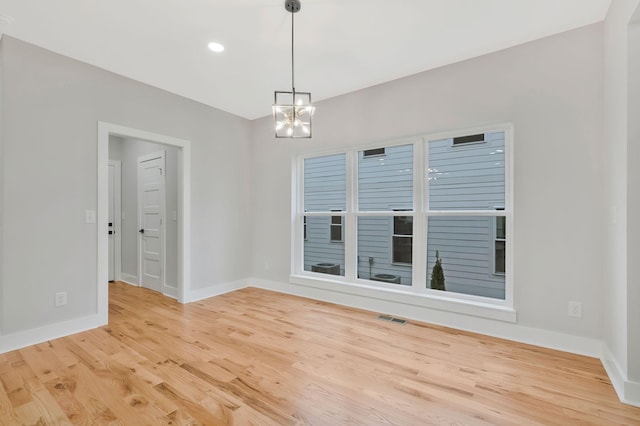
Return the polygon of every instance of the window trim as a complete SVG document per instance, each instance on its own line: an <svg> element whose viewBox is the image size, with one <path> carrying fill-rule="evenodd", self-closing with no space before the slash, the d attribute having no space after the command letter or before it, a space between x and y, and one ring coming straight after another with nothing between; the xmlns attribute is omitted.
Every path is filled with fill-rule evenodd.
<svg viewBox="0 0 640 426"><path fill-rule="evenodd" d="M442 292L426 288L426 223L428 208L428 173L425 166L428 162L428 142L469 134L503 131L505 135L504 157L505 189L505 210L500 212L480 211L429 212L430 216L447 215L467 215L478 214L486 216L505 215L507 235L513 235L513 125L509 123L500 123L493 125L422 135L399 139L331 149L311 150L292 157L292 206L291 271L289 281L294 284L376 299L396 300L401 303L511 322L515 322L517 313L514 307L513 272L513 237L506 240L505 277L505 300L456 293ZM382 146L389 147L408 144L414 145L414 164L413 229L414 235L424 235L424 241L414 241L412 273L415 278L411 287L383 284L357 278L357 216L406 215L388 211L357 211L357 199L358 151ZM346 155L346 211L342 212L345 250L345 276L320 277L304 270L303 257L303 241L300 235L304 202L304 159L339 154ZM310 212L307 216L331 216L331 212Z"/></svg>

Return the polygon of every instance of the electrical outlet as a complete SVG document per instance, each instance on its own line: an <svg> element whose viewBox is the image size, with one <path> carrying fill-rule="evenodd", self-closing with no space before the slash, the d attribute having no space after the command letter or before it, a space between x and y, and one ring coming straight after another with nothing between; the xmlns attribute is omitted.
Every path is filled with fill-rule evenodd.
<svg viewBox="0 0 640 426"><path fill-rule="evenodd" d="M67 293L65 292L60 292L55 294L55 306L62 306L67 304Z"/></svg>
<svg viewBox="0 0 640 426"><path fill-rule="evenodd" d="M582 316L582 303L580 302L574 301L570 301L568 305L568 314L570 317L581 318Z"/></svg>

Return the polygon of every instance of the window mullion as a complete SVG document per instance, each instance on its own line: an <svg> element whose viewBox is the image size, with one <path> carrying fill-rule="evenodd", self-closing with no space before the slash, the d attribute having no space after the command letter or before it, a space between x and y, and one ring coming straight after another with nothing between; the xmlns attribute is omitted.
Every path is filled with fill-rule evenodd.
<svg viewBox="0 0 640 426"><path fill-rule="evenodd" d="M415 291L421 291L425 288L426 270L426 235L424 211L424 198L425 194L424 175L425 166L424 153L424 142L421 140L414 143L413 148L413 208L414 212L413 219L413 247L412 270L412 289Z"/></svg>
<svg viewBox="0 0 640 426"><path fill-rule="evenodd" d="M355 212L357 209L357 178L358 174L357 163L357 156L353 151L347 152L346 165L346 214L344 218L345 264L345 279L352 282L356 279L357 273L357 226Z"/></svg>

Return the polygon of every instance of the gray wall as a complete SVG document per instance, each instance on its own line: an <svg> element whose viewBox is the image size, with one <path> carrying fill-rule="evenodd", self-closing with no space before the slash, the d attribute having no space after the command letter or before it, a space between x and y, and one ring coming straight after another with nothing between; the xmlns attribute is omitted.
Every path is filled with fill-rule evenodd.
<svg viewBox="0 0 640 426"><path fill-rule="evenodd" d="M178 205L178 148L134 139L111 136L109 142L109 159L122 161L122 254L122 273L137 277L138 271L138 210L137 189L137 158L143 155L164 150L166 165L165 183L166 205L166 257L165 282L168 287L177 288L177 257L178 237L177 220L173 219L173 214L179 210Z"/></svg>
<svg viewBox="0 0 640 426"><path fill-rule="evenodd" d="M2 167L4 175L4 220L2 280L2 329L4 333L16 332L96 313L96 242L97 225L84 223L84 211L97 208L97 121L103 121L188 140L192 143L191 177L192 183L191 288L196 290L247 278L246 252L252 238L246 223L250 223L252 170L249 166L251 129L246 120L45 50L4 35L2 42L4 124L2 130L5 157ZM68 291L68 305L54 308L54 293Z"/></svg>
<svg viewBox="0 0 640 426"><path fill-rule="evenodd" d="M601 338L602 250L601 216L603 195L601 171L603 51L602 26L597 24L391 82L317 103L312 140L305 142L273 140L270 116L253 122L254 198L261 211L254 219L254 273L256 277L281 283L287 288L290 271L291 157L302 153L351 147L374 141L396 140L406 136L462 129L489 123L513 122L514 126L514 287L518 324L590 338ZM567 316L568 300L583 302L583 316L579 321ZM303 293L307 289L296 286L289 291ZM347 300L347 296L332 295L333 300ZM488 326L487 334L496 330Z"/></svg>
<svg viewBox="0 0 640 426"><path fill-rule="evenodd" d="M0 33L0 307L4 305L4 293L2 290L4 282L4 276L3 272L4 268L3 244L4 238L4 182L4 145L5 133L4 116L5 118L4 109L4 47L2 41L2 36ZM2 317L0 313L0 334L2 334Z"/></svg>
<svg viewBox="0 0 640 426"><path fill-rule="evenodd" d="M628 156L627 163L629 184L627 189L628 203L628 257L631 261L628 264L627 324L628 357L629 361L628 370L628 379L637 382L637 388L636 400L640 402L640 310L637 305L640 300L640 262L636 261L640 258L640 167L637 167L640 163L640 4L636 9L628 28Z"/></svg>

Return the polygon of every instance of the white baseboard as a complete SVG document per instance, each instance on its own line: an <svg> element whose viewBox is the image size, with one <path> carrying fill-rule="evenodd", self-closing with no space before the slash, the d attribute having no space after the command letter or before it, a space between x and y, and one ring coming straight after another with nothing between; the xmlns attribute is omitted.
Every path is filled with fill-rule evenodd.
<svg viewBox="0 0 640 426"><path fill-rule="evenodd" d="M309 298L392 315L486 335L592 357L601 358L603 353L601 340L582 337L524 326L508 322L476 317L452 312L448 312L358 295L341 293L312 287L253 278L248 280L248 285L256 287Z"/></svg>
<svg viewBox="0 0 640 426"><path fill-rule="evenodd" d="M121 273L121 276L120 281L134 286L138 286L138 281L137 276L124 273Z"/></svg>
<svg viewBox="0 0 640 426"><path fill-rule="evenodd" d="M194 302L197 301L216 296L230 292L244 288L248 287L248 280L245 279L231 282L230 282L199 289L195 289L191 290L187 297L186 303Z"/></svg>
<svg viewBox="0 0 640 426"><path fill-rule="evenodd" d="M177 300L177 293L178 291L176 287L173 287L165 285L163 288L162 293L167 296L173 298Z"/></svg>
<svg viewBox="0 0 640 426"><path fill-rule="evenodd" d="M619 364L607 345L604 345L603 354L601 360L604 367L621 402L638 407L640 407L640 383L628 380L626 374Z"/></svg>
<svg viewBox="0 0 640 426"><path fill-rule="evenodd" d="M81 332L96 328L108 324L97 314L52 324L37 328L8 334L1 335L0 344L0 353L3 353L62 337Z"/></svg>

